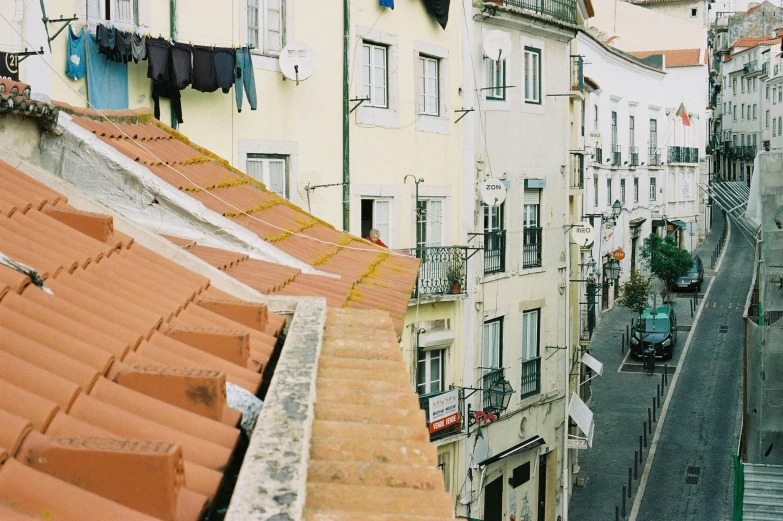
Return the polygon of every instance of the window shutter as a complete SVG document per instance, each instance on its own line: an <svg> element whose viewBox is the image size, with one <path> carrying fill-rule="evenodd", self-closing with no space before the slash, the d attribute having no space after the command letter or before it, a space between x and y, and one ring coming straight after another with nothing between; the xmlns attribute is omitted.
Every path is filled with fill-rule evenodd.
<svg viewBox="0 0 783 521"><path fill-rule="evenodd" d="M434 247L441 246L442 222L442 202L430 200L427 204L427 219L428 233L427 231L428 246L432 246Z"/></svg>
<svg viewBox="0 0 783 521"><path fill-rule="evenodd" d="M540 204L540 189L525 189L524 194L524 205L536 205Z"/></svg>
<svg viewBox="0 0 783 521"><path fill-rule="evenodd" d="M279 159L274 159L269 161L269 184L268 188L272 191L285 198L287 198L285 166L285 160Z"/></svg>
<svg viewBox="0 0 783 521"><path fill-rule="evenodd" d="M381 239L385 244L389 245L390 237L389 238L390 230L390 205L389 201L383 200L375 200L374 217L374 222L373 227L379 230Z"/></svg>
<svg viewBox="0 0 783 521"><path fill-rule="evenodd" d="M371 73L371 50L369 45L363 43L362 48L362 63L361 86L361 92L360 97L364 99L370 98L370 91L371 85L370 81Z"/></svg>
<svg viewBox="0 0 783 521"><path fill-rule="evenodd" d="M283 15L282 0L266 0L267 4L265 29L266 31L266 47L265 51L271 54L279 54L282 48L283 30L282 13Z"/></svg>
<svg viewBox="0 0 783 521"><path fill-rule="evenodd" d="M263 182L263 162L262 160L247 158L247 164L246 169L248 175L259 182Z"/></svg>
<svg viewBox="0 0 783 521"><path fill-rule="evenodd" d="M88 23L93 24L91 23L96 22L101 19L100 10L100 0L87 0L87 15Z"/></svg>

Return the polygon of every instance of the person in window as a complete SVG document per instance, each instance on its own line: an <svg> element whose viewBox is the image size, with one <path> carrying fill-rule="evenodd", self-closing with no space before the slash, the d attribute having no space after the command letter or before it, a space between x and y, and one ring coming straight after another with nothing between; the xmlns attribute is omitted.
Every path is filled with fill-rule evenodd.
<svg viewBox="0 0 783 521"><path fill-rule="evenodd" d="M367 237L366 240L376 245L386 248L388 247L380 238L380 233L378 229L372 229L370 231L369 237Z"/></svg>

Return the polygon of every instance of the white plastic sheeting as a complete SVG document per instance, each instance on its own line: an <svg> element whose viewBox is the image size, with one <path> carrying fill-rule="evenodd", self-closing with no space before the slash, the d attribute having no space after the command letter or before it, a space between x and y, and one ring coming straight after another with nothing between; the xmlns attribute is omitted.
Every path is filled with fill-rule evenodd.
<svg viewBox="0 0 783 521"><path fill-rule="evenodd" d="M758 154L754 160L754 165L753 172L756 174L752 176L751 181L750 190L747 207L744 218L754 224L754 228L758 228L761 224L762 214L760 195L761 197L760 182L760 173L759 156Z"/></svg>
<svg viewBox="0 0 783 521"><path fill-rule="evenodd" d="M242 414L241 428L249 438L251 436L263 404L261 400L247 390L229 382L226 382L227 400L227 405L232 408L239 410Z"/></svg>

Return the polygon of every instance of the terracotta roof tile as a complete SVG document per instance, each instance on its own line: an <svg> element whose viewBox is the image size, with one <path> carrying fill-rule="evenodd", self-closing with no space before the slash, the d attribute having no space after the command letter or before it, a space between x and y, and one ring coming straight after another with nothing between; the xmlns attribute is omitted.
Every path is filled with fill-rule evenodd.
<svg viewBox="0 0 783 521"><path fill-rule="evenodd" d="M396 293L410 295L417 275L418 261L399 262L395 255L332 227L266 189L264 185L241 173L213 154L197 146L162 124L117 113L106 113L126 134L137 140L138 144L127 138L107 121L98 121L82 114L90 112L65 107L75 115L74 121L126 156L147 166L151 172L178 189L188 193L211 210L237 222L284 252L323 271L340 275L353 286L378 271L383 272L386 266L394 266ZM258 277L240 276L238 271L235 277L264 293L298 294L298 286L287 287L293 280L281 273L265 273ZM261 266L252 260L241 260L233 254L196 248L193 253L215 266L228 271L248 263L260 270ZM397 323L401 324L409 301L395 296L384 300L382 292L393 291L392 285L380 285L380 299L394 303L383 307L394 314ZM344 292L343 304L332 294L330 305L346 305L349 292ZM365 302L367 309L379 309L376 300ZM361 304L364 297L354 292L356 304ZM345 247L367 249L367 253L360 253ZM177 169L182 175L168 168L167 163ZM310 294L325 296L321 290ZM10 201L5 205L10 208L14 203ZM189 241L181 246L190 247ZM0 211L4 209L0 199Z"/></svg>
<svg viewBox="0 0 783 521"><path fill-rule="evenodd" d="M639 58L646 58L653 55L665 55L665 64L667 68L697 66L706 64L702 59L702 54L701 49L677 49L675 50L645 51L635 51L628 53Z"/></svg>
<svg viewBox="0 0 783 521"><path fill-rule="evenodd" d="M769 46L776 45L781 43L781 37L773 38L769 38L767 35L762 37L742 37L740 38L730 46L730 49L737 48L750 48L755 47L759 45L764 45Z"/></svg>

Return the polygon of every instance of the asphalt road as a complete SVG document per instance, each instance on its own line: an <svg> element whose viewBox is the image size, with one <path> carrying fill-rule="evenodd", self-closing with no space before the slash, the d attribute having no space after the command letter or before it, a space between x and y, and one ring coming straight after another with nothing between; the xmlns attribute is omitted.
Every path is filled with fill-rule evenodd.
<svg viewBox="0 0 783 521"><path fill-rule="evenodd" d="M736 452L741 419L738 415L742 400L743 310L752 279L753 249L734 225L724 258L701 313L669 405L636 519L640 521L723 521L730 520L733 503L733 466L731 456Z"/></svg>

